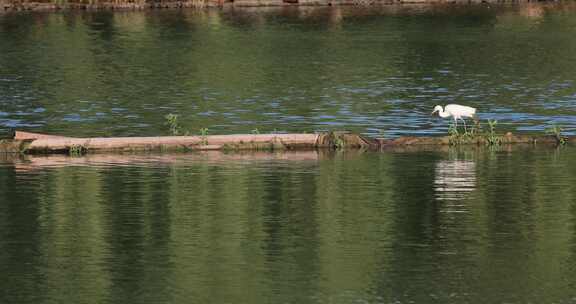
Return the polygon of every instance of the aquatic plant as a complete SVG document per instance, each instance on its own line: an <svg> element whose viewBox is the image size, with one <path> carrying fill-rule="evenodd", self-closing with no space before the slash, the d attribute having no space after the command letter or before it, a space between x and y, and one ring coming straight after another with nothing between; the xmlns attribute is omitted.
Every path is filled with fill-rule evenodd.
<svg viewBox="0 0 576 304"><path fill-rule="evenodd" d="M345 147L345 143L343 139L341 137L337 136L334 139L334 145L336 149L344 149Z"/></svg>
<svg viewBox="0 0 576 304"><path fill-rule="evenodd" d="M208 128L202 128L200 129L201 143L203 145L208 145L208 138L207 140L208 132Z"/></svg>
<svg viewBox="0 0 576 304"><path fill-rule="evenodd" d="M340 150L344 149L347 145L345 139L345 133L343 132L333 131L328 134L329 141L330 139L331 144L335 149Z"/></svg>
<svg viewBox="0 0 576 304"><path fill-rule="evenodd" d="M171 135L177 136L181 134L182 133L181 131L182 129L178 121L179 115L170 113L165 116L166 121L165 124L168 125L169 129Z"/></svg>
<svg viewBox="0 0 576 304"><path fill-rule="evenodd" d="M378 129L378 134L377 132L376 138L381 138L383 139L387 137L387 130L383 129Z"/></svg>
<svg viewBox="0 0 576 304"><path fill-rule="evenodd" d="M559 145L563 145L567 143L567 139L562 135L562 133L564 130L563 128L557 125L553 125L545 130L547 134L554 136L556 138L557 142Z"/></svg>
<svg viewBox="0 0 576 304"><path fill-rule="evenodd" d="M475 135L476 133L475 129L468 130L464 130L463 134L458 130L456 126L452 125L450 125L448 130L449 138L449 143L452 145L467 144L471 143L475 139Z"/></svg>
<svg viewBox="0 0 576 304"><path fill-rule="evenodd" d="M448 130L449 140L450 145L457 145L475 143L479 143L483 142L487 145L491 146L501 144L502 140L502 136L498 135L496 131L497 120L489 120L487 121L488 129L485 133L480 122L481 121L475 121L474 126L466 130L462 134L454 125L450 125Z"/></svg>
<svg viewBox="0 0 576 304"><path fill-rule="evenodd" d="M260 132L258 128L254 128L256 129L251 130L251 133L257 135L255 134L260 134Z"/></svg>
<svg viewBox="0 0 576 304"><path fill-rule="evenodd" d="M502 136L497 135L496 131L496 127L498 122L497 120L492 120L488 119L487 123L488 123L489 130L485 136L486 143L489 145L497 145L501 144L502 140Z"/></svg>
<svg viewBox="0 0 576 304"><path fill-rule="evenodd" d="M461 143L460 136L458 129L453 125L451 124L448 129L449 139L450 144L452 145L456 145Z"/></svg>
<svg viewBox="0 0 576 304"><path fill-rule="evenodd" d="M81 145L71 145L68 150L68 154L71 156L80 156L84 155L87 151L87 149L85 146Z"/></svg>

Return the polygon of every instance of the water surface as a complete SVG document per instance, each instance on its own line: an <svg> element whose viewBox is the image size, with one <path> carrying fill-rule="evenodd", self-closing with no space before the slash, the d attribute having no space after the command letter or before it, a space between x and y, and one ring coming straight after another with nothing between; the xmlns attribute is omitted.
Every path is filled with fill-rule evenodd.
<svg viewBox="0 0 576 304"><path fill-rule="evenodd" d="M500 129L530 133L540 132L554 124L561 125L572 135L576 125L576 6L568 4L421 6L387 6L376 8L291 8L118 12L79 12L10 14L0 16L0 126L71 135L94 136L167 134L163 116L171 112L181 115L181 123L194 134L201 128L208 128L212 134L247 132L257 129L262 132L295 132L346 129L374 136L423 135L446 133L446 122L428 116L435 104L459 103L478 107L481 119L498 119Z"/></svg>
<svg viewBox="0 0 576 304"><path fill-rule="evenodd" d="M572 147L517 147L370 152L215 153L132 155L89 155L85 157L0 155L0 303L542 303L576 303L576 187L576 150ZM428 118L433 105L454 102L478 107L482 119L498 119L498 131L539 132L556 123L573 135L576 125L576 7L566 4L532 4L524 6L387 6L380 8L294 8L117 12L18 13L0 15L0 129L12 128L74 136L167 135L164 114L177 113L184 127L194 133L206 127L212 135L246 132L294 132L347 129L372 136L433 135L446 133L447 122Z"/></svg>
<svg viewBox="0 0 576 304"><path fill-rule="evenodd" d="M237 154L205 153L189 155L64 157L30 157L5 159L0 166L0 302L6 303L431 303L573 303L576 280L575 198L576 194L576 149L518 148L512 151L504 149L371 153L320 153L316 152Z"/></svg>

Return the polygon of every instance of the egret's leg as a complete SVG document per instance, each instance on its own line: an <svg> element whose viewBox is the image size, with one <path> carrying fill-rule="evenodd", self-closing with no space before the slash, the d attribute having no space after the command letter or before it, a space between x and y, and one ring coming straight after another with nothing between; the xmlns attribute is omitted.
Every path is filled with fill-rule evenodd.
<svg viewBox="0 0 576 304"><path fill-rule="evenodd" d="M462 119L464 125L465 133L466 134L467 133L465 119Z"/></svg>

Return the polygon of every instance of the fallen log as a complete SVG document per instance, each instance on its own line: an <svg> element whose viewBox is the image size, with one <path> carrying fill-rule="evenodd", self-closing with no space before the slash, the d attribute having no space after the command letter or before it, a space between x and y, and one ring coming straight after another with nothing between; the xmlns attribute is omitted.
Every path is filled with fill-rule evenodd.
<svg viewBox="0 0 576 304"><path fill-rule="evenodd" d="M42 137L32 140L26 147L26 153L32 153L89 152L122 151L126 152L137 151L197 150L201 151L212 150L241 150L248 149L253 150L310 148L314 147L319 136L315 134L283 134L281 135L224 135L202 136L178 136L156 137L128 137L106 138L56 138Z"/></svg>
<svg viewBox="0 0 576 304"><path fill-rule="evenodd" d="M29 154L83 153L88 152L109 152L113 151L120 152L147 151L195 151L228 150L308 150L318 148L343 147L358 148L374 146L375 142L355 134L333 132L329 133L309 134L250 134L228 135L182 136L148 137L78 138L58 136L19 131L15 131L14 138L4 142L5 148L0 147L0 151L12 152L17 151Z"/></svg>
<svg viewBox="0 0 576 304"><path fill-rule="evenodd" d="M248 134L226 135L186 136L145 137L117 137L75 138L19 131L15 131L13 138L0 141L0 153L51 154L77 154L105 152L167 151L207 151L218 150L222 151L233 150L302 150L343 148L386 150L391 148L417 146L482 145L489 145L492 139L482 136L457 138L448 136L440 137L401 137L393 139L370 139L356 134L344 132L335 132L311 134ZM538 136L518 135L508 134L497 137L497 144L559 144L559 139L554 136ZM569 143L576 143L576 137L561 139Z"/></svg>

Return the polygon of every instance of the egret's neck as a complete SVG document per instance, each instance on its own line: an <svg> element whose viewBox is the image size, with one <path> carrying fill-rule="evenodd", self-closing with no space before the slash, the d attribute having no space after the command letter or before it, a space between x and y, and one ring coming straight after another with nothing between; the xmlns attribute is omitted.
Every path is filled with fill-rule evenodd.
<svg viewBox="0 0 576 304"><path fill-rule="evenodd" d="M443 111L443 109L440 109L438 113L440 117L445 118L450 116L450 114L446 112Z"/></svg>

